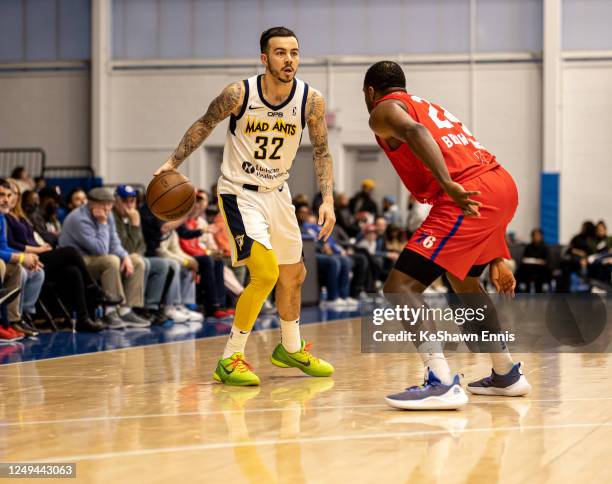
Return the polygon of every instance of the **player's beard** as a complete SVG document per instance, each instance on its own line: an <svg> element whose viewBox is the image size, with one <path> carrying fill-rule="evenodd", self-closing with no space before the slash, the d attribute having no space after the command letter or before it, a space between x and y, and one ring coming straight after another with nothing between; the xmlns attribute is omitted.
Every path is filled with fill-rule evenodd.
<svg viewBox="0 0 612 484"><path fill-rule="evenodd" d="M283 76L282 68L283 69L288 66L284 66L280 69L276 69L274 68L269 64L268 63L268 68L270 72L271 75L280 82L285 83L289 83L293 82L296 73L296 69L294 69L290 78L291 79L287 79L281 76Z"/></svg>

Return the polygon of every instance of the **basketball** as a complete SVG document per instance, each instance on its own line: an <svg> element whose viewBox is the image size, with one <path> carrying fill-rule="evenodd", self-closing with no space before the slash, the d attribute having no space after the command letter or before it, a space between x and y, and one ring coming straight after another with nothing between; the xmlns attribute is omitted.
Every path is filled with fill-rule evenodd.
<svg viewBox="0 0 612 484"><path fill-rule="evenodd" d="M155 176L148 186L146 193L146 201L149 208L156 217L165 221L171 221L179 219L190 211L195 202L195 191L194 187L187 177L175 171L168 171Z"/></svg>

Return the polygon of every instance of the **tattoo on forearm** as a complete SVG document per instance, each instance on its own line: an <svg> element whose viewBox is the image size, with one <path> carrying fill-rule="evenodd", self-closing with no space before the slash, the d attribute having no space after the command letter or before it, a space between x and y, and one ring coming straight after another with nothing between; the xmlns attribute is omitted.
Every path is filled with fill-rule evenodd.
<svg viewBox="0 0 612 484"><path fill-rule="evenodd" d="M179 166L189 155L199 147L210 134L216 125L232 113L235 112L240 104L242 95L242 83L234 83L227 87L211 102L206 113L191 126L185 134L172 156L171 160L175 168Z"/></svg>
<svg viewBox="0 0 612 484"><path fill-rule="evenodd" d="M332 158L329 150L328 143L327 128L325 120L325 103L324 99L320 93L313 91L307 105L307 119L310 139L313 147L313 155L314 167L322 197L333 196L333 175Z"/></svg>

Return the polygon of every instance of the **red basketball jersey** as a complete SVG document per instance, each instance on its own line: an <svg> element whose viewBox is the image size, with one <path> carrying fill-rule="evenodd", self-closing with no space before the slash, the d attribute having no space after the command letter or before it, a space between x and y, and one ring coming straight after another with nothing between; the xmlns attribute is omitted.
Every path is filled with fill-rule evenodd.
<svg viewBox="0 0 612 484"><path fill-rule="evenodd" d="M453 115L440 106L400 90L387 95L380 99L377 103L390 99L396 99L404 104L409 114L414 120L427 128L441 149L446 164L452 180L461 183L474 178L498 166L496 159L486 148L479 144L467 128ZM416 199L423 203L433 203L437 196L441 194L442 189L428 168L411 150L407 144L403 143L395 150L391 150L385 141L377 137L377 141L387 155L404 184Z"/></svg>

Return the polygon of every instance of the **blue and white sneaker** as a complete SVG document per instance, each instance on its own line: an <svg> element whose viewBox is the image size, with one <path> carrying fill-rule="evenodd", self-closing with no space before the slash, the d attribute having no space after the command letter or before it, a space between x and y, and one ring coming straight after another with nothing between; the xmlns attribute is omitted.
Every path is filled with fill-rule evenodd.
<svg viewBox="0 0 612 484"><path fill-rule="evenodd" d="M465 405L468 401L468 397L460 384L459 375L455 375L453 382L449 385L443 384L433 371L429 370L427 378L423 385L410 387L401 393L390 395L385 398L387 403L394 408L412 410L455 410Z"/></svg>
<svg viewBox="0 0 612 484"><path fill-rule="evenodd" d="M531 390L531 386L521 371L522 362L517 362L507 374L499 375L493 369L491 375L468 384L467 388L472 394L487 395L510 396L522 396L527 394Z"/></svg>

